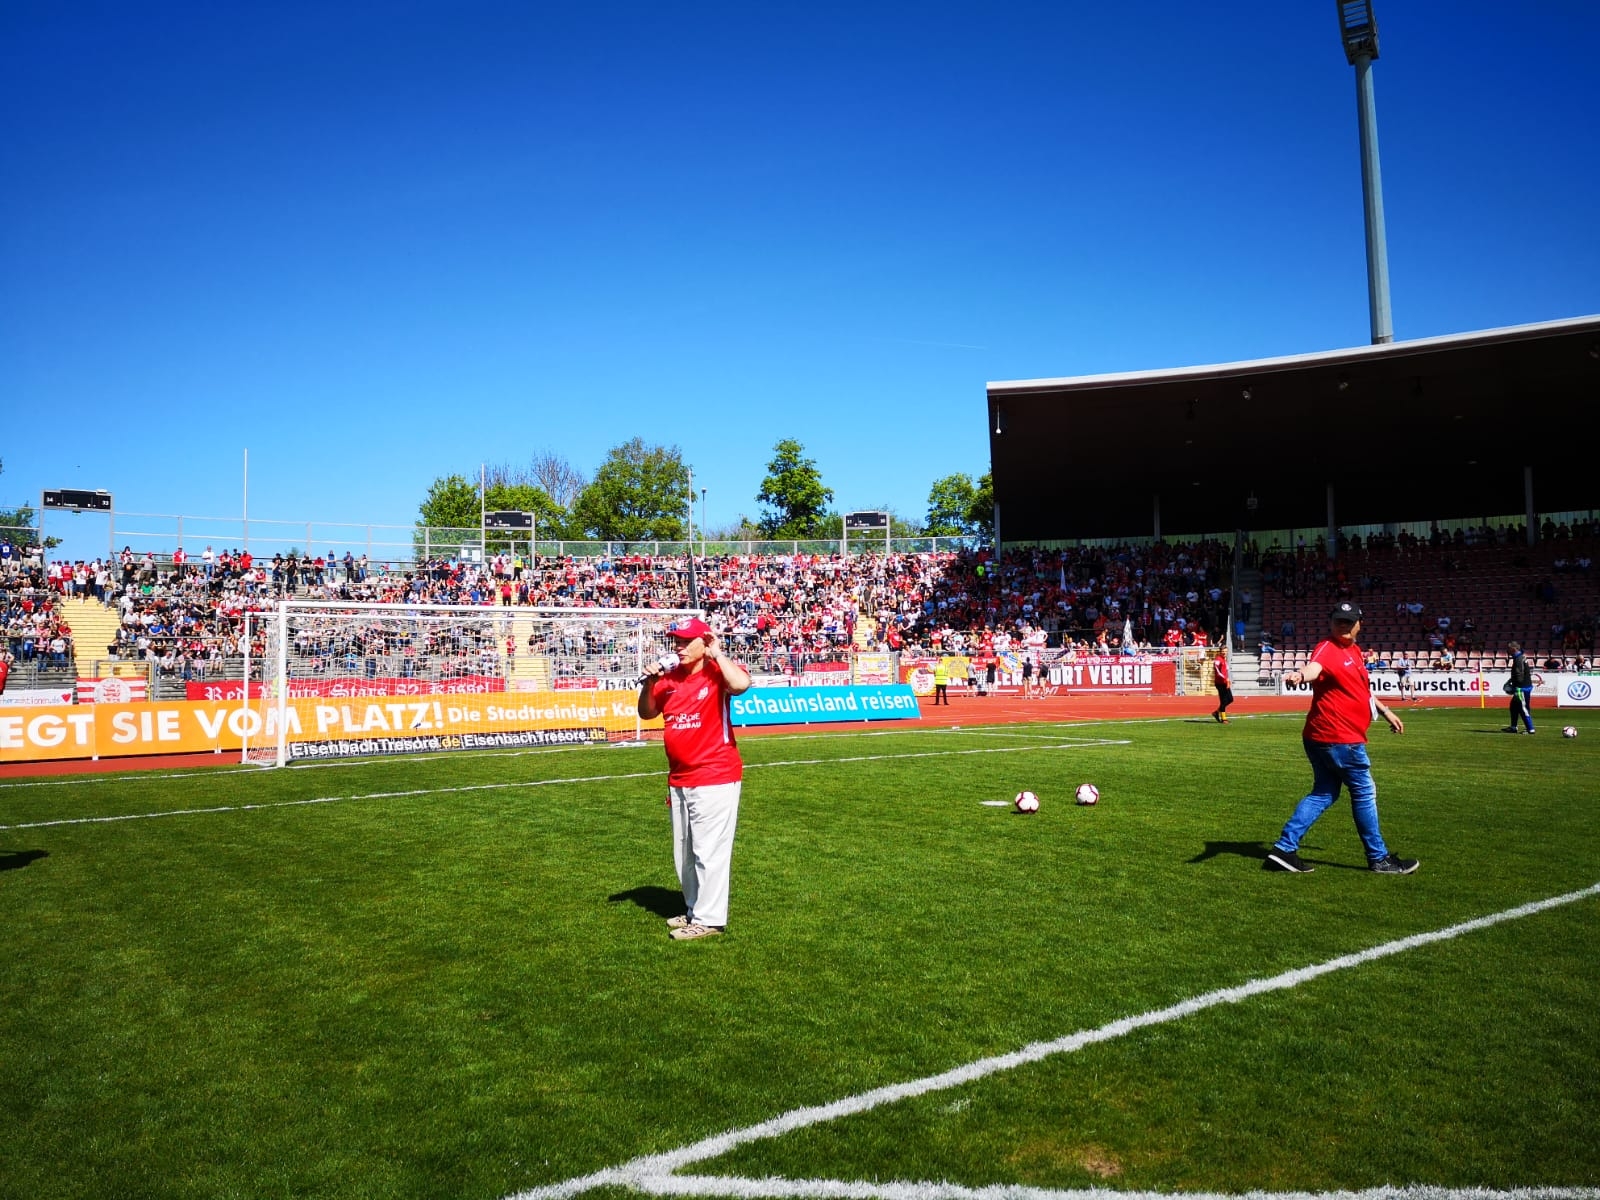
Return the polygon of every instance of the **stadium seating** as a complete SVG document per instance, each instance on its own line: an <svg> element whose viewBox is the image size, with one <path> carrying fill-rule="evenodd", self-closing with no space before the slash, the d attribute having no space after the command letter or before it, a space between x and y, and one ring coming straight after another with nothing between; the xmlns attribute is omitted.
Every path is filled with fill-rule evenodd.
<svg viewBox="0 0 1600 1200"><path fill-rule="evenodd" d="M1052 646L1113 649L1129 625L1141 646L1191 640L1200 629L1219 643L1228 618L1233 548L1208 542L1007 550L997 561L990 552L732 555L697 562L699 601L738 653L759 670L782 671L886 646L917 652L968 647L987 629L1043 629ZM280 594L315 599L494 605L528 613L571 607L683 607L689 604L689 564L683 557L642 555L542 558L520 570L503 558L484 565L442 560L338 573L319 582L304 564L292 574L284 564L231 562L209 576L195 563L180 571L153 555L138 561L123 561L0 571L0 609L12 626L44 605L51 628L65 619L82 654L147 659L159 684L238 675L244 611L269 609ZM1592 655L1600 582L1591 564L1600 530L1582 527L1576 534L1553 530L1537 548L1488 536L1473 544L1400 537L1350 549L1330 563L1311 549L1262 553L1251 632L1263 631L1262 677L1300 665L1327 630L1327 610L1337 598L1355 599L1366 611L1362 642L1387 659L1402 651L1419 667L1435 661L1431 641L1452 643L1456 667L1493 669L1506 663L1506 641L1520 640L1537 661ZM515 653L501 653L506 675L539 682L548 660L527 650L532 619L513 624ZM7 651L24 658L14 635Z"/></svg>
<svg viewBox="0 0 1600 1200"><path fill-rule="evenodd" d="M1262 590L1262 629L1276 652L1262 655L1263 670L1288 670L1302 663L1327 630L1329 608L1337 599L1350 598L1364 609L1362 644L1389 659L1402 650L1418 666L1433 665L1444 645L1453 648L1454 667L1467 670L1504 668L1509 661L1508 641L1518 640L1536 661L1592 657L1596 617L1600 612L1600 574L1579 564L1594 558L1595 537L1546 541L1537 546L1498 544L1391 547L1351 552L1331 565L1286 555L1284 578L1269 581Z"/></svg>

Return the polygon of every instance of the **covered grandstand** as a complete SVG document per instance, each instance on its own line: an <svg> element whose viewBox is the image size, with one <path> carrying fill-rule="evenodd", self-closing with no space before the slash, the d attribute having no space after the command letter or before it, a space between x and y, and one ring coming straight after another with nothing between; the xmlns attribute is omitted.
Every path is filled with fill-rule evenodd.
<svg viewBox="0 0 1600 1200"><path fill-rule="evenodd" d="M1005 545L1049 545L1086 539L1368 527L1448 519L1494 520L1517 515L1536 531L1535 514L1590 513L1600 506L1600 482L1592 465L1594 405L1600 397L1600 315L1280 358L1159 370L987 384L989 442L996 503L996 537Z"/></svg>

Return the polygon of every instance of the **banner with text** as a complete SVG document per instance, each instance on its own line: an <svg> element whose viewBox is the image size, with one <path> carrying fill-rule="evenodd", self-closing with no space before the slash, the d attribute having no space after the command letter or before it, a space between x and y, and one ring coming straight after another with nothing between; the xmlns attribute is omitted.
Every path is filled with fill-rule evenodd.
<svg viewBox="0 0 1600 1200"><path fill-rule="evenodd" d="M636 692L611 691L575 696L551 692L482 696L469 694L420 699L388 697L366 700L300 699L285 709L288 743L372 743L376 750L323 752L318 757L397 752L396 746L409 741L409 749L426 749L425 739L452 739L443 749L603 740L605 729L635 728ZM12 762L240 750L247 732L253 746L277 740L276 710L247 707L243 701L182 701L44 707L11 713L0 709L0 762ZM560 742L516 740L520 736L542 731L570 731ZM661 719L642 723L644 728L660 729ZM312 753L291 751L299 758Z"/></svg>
<svg viewBox="0 0 1600 1200"><path fill-rule="evenodd" d="M1169 658L1095 656L1059 662L1049 667L1047 673L1048 682L1070 693L1099 692L1131 692L1155 695L1173 695L1176 691L1176 664Z"/></svg>
<svg viewBox="0 0 1600 1200"><path fill-rule="evenodd" d="M914 719L921 715L916 696L909 685L892 685L881 687L815 687L799 686L787 689L751 689L731 700L733 724L742 726Z"/></svg>
<svg viewBox="0 0 1600 1200"><path fill-rule="evenodd" d="M443 680L426 680L413 678L380 676L370 678L342 676L319 679L292 679L289 684L290 699L317 697L342 698L500 693L506 690L505 679L490 676L469 675ZM192 700L226 700L243 698L247 690L241 680L207 682L189 681L185 684L186 698ZM253 680L248 687L248 697L260 698L264 684Z"/></svg>
<svg viewBox="0 0 1600 1200"><path fill-rule="evenodd" d="M1508 670L1493 670L1481 672L1424 670L1412 670L1409 675L1409 691L1419 699L1458 697L1482 698L1489 704L1506 698L1505 687L1510 678ZM1369 671L1369 683L1373 693L1385 699L1400 699L1403 694L1400 677L1392 668L1380 668ZM1536 670L1534 674L1534 696L1549 697L1556 695L1556 677ZM1306 684L1289 685L1280 674L1278 681L1279 695L1311 695L1311 686Z"/></svg>

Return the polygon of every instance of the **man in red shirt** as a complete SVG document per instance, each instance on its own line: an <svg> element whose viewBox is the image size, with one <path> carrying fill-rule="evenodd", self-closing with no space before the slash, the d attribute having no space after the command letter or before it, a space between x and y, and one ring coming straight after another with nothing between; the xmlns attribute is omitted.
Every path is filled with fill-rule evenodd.
<svg viewBox="0 0 1600 1200"><path fill-rule="evenodd" d="M1213 659L1214 685L1218 695L1219 705L1212 715L1220 723L1228 723L1227 710L1234 698L1231 686L1231 677L1226 648Z"/></svg>
<svg viewBox="0 0 1600 1200"><path fill-rule="evenodd" d="M663 670L663 663L655 664L642 680L636 708L642 719L664 718L664 747L669 766L668 782L676 867L686 902L686 913L667 921L672 939L691 940L721 933L726 926L733 846L742 782L742 764L732 728L730 698L746 691L753 681L745 669L723 654L712 631L701 619L691 617L666 631L677 644L678 666Z"/></svg>
<svg viewBox="0 0 1600 1200"><path fill-rule="evenodd" d="M1356 643L1362 615L1359 606L1343 600L1331 612L1331 637L1317 644L1306 666L1283 676L1289 684L1309 683L1312 687L1311 707L1303 730L1303 744L1314 773L1313 789L1299 803L1267 857L1267 868L1306 874L1314 869L1299 858L1297 848L1310 827L1336 800L1342 786L1350 791L1352 813L1371 871L1387 874L1410 874L1420 866L1418 860L1401 858L1389 852L1380 832L1375 792L1366 747L1366 732L1374 714L1382 717L1396 734L1403 734L1403 721L1372 694L1362 654Z"/></svg>

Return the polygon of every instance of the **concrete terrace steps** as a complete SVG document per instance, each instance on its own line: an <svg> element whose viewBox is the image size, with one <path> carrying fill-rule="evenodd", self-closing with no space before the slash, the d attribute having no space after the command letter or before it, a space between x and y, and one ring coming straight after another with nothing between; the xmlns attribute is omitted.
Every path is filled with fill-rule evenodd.
<svg viewBox="0 0 1600 1200"><path fill-rule="evenodd" d="M83 676L91 671L95 661L110 658L107 647L114 642L120 625L120 617L117 611L94 600L75 597L62 599L57 608L72 630L73 655L77 674Z"/></svg>

